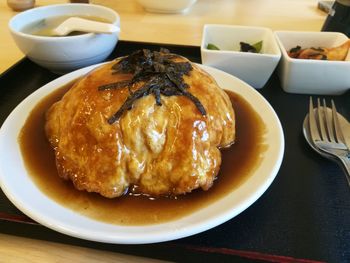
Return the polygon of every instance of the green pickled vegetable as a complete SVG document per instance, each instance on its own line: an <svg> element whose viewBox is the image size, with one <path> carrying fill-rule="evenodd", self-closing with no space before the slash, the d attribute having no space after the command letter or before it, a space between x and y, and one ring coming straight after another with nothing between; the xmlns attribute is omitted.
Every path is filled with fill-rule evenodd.
<svg viewBox="0 0 350 263"><path fill-rule="evenodd" d="M260 41L256 43L252 45L251 45L248 43L244 42L240 42L240 51L242 52L259 53L260 53L260 52L262 48L263 41Z"/></svg>
<svg viewBox="0 0 350 263"><path fill-rule="evenodd" d="M220 50L217 46L211 43L208 43L207 48L207 49L212 50Z"/></svg>
<svg viewBox="0 0 350 263"><path fill-rule="evenodd" d="M264 41L260 41L252 45L255 49L257 53L260 53L262 48L263 42Z"/></svg>

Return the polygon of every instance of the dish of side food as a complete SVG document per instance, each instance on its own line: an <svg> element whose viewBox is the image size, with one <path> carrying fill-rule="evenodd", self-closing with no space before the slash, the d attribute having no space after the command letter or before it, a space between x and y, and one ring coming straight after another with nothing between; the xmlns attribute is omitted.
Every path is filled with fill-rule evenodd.
<svg viewBox="0 0 350 263"><path fill-rule="evenodd" d="M104 242L130 244L160 242L188 236L207 230L232 218L248 207L260 197L273 181L281 164L284 148L284 137L278 117L265 99L250 86L236 78L219 70L192 63L185 58L165 51L156 52L142 50L111 62L82 69L61 77L42 87L20 103L3 124L0 133L0 180L2 189L9 199L24 213L41 224L62 233L85 239Z"/></svg>
<svg viewBox="0 0 350 263"><path fill-rule="evenodd" d="M340 45L335 47L318 47L302 48L301 46L297 45L296 47L292 48L288 51L288 55L292 58L301 59L308 59L323 60L338 61L342 61L346 60L347 57L349 52L350 44L350 40L347 40L347 41Z"/></svg>
<svg viewBox="0 0 350 263"><path fill-rule="evenodd" d="M275 31L274 33L282 53L282 58L278 66L278 72L281 86L285 92L292 93L306 94L329 95L339 95L348 91L350 86L350 76L348 73L350 69L350 62L348 58L348 51L349 39L345 34L337 32L319 32L297 31ZM290 55L292 50L293 56Z"/></svg>

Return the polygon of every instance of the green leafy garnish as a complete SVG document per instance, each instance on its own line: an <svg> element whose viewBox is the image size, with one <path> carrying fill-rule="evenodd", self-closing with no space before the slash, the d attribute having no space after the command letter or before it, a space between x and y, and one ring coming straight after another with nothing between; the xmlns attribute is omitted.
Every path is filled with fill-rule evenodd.
<svg viewBox="0 0 350 263"><path fill-rule="evenodd" d="M255 49L257 53L260 53L261 49L262 49L263 41L260 41L252 45Z"/></svg>
<svg viewBox="0 0 350 263"><path fill-rule="evenodd" d="M211 43L208 43L207 48L207 49L212 50L220 50L217 46Z"/></svg>
<svg viewBox="0 0 350 263"><path fill-rule="evenodd" d="M259 53L260 53L260 52L262 48L263 41L260 41L252 45L248 44L250 43L240 42L240 51L242 52Z"/></svg>
<svg viewBox="0 0 350 263"><path fill-rule="evenodd" d="M243 42L240 42L240 47L241 45L240 51L243 52L260 53L262 48L263 42L264 41L260 41L251 45L247 43ZM220 50L217 46L211 43L208 43L207 45L207 49L210 50Z"/></svg>

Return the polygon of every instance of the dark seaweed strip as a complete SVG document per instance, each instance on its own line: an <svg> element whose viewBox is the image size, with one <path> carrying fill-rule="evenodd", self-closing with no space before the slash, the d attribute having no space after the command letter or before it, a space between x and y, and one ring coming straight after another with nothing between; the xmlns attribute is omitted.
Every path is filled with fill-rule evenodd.
<svg viewBox="0 0 350 263"><path fill-rule="evenodd" d="M168 78L174 83L184 96L189 98L196 106L199 111L200 111L202 115L206 115L206 111L204 107L199 100L199 99L186 90L185 90L188 86L187 84L183 82L179 82L179 80L176 75L175 76L173 72L169 72L171 73L167 73Z"/></svg>
<svg viewBox="0 0 350 263"><path fill-rule="evenodd" d="M98 88L99 91L108 90L114 89L127 87L130 83L130 82L128 79L127 81L123 81L117 82L112 83L100 86Z"/></svg>
<svg viewBox="0 0 350 263"><path fill-rule="evenodd" d="M148 87L144 87L134 92L131 96L130 95L119 109L113 116L108 119L108 123L111 124L112 124L118 120L124 112L124 111L132 109L132 108L134 101L148 94L147 92L149 88Z"/></svg>
<svg viewBox="0 0 350 263"><path fill-rule="evenodd" d="M184 82L183 75L188 75L193 68L190 62L175 62L171 60L179 56L174 54L170 54L168 50L162 48L160 52L143 49L134 52L128 56L123 58L112 66L112 74L119 73L130 73L134 75L130 81L123 81L109 84L99 87L100 91L113 89L121 87L128 87L129 91L129 95L128 97L120 108L113 116L108 119L108 123L112 124L118 120L126 110L132 109L134 102L144 96L152 94L155 98L156 105L161 106L161 95L168 96L184 96L190 99L195 105L202 115L206 115L206 111L198 98L186 90L190 87ZM144 82L138 90L132 93L131 86L139 82Z"/></svg>
<svg viewBox="0 0 350 263"><path fill-rule="evenodd" d="M190 99L196 106L199 111L200 111L202 115L206 115L206 111L204 107L199 100L199 99L187 91L183 92L183 95Z"/></svg>

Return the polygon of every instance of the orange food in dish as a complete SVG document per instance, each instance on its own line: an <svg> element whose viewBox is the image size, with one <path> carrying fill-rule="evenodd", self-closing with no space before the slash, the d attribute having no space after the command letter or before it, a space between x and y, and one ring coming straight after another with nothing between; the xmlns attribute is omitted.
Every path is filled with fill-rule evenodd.
<svg viewBox="0 0 350 263"><path fill-rule="evenodd" d="M347 41L339 46L331 48L322 47L314 48L314 47L302 49L299 45L289 51L288 54L291 58L304 59L326 60L335 61L344 61L349 51L350 45L350 40Z"/></svg>
<svg viewBox="0 0 350 263"><path fill-rule="evenodd" d="M209 189L217 176L221 162L220 148L230 146L235 141L235 116L230 99L209 74L182 56L172 54L165 50L154 52L147 50L140 50L132 54L101 66L76 82L60 101L54 104L47 112L45 129L47 137L55 152L57 170L60 177L72 181L77 189L97 193L109 198L118 197L130 191L153 196L186 194L197 188Z"/></svg>

